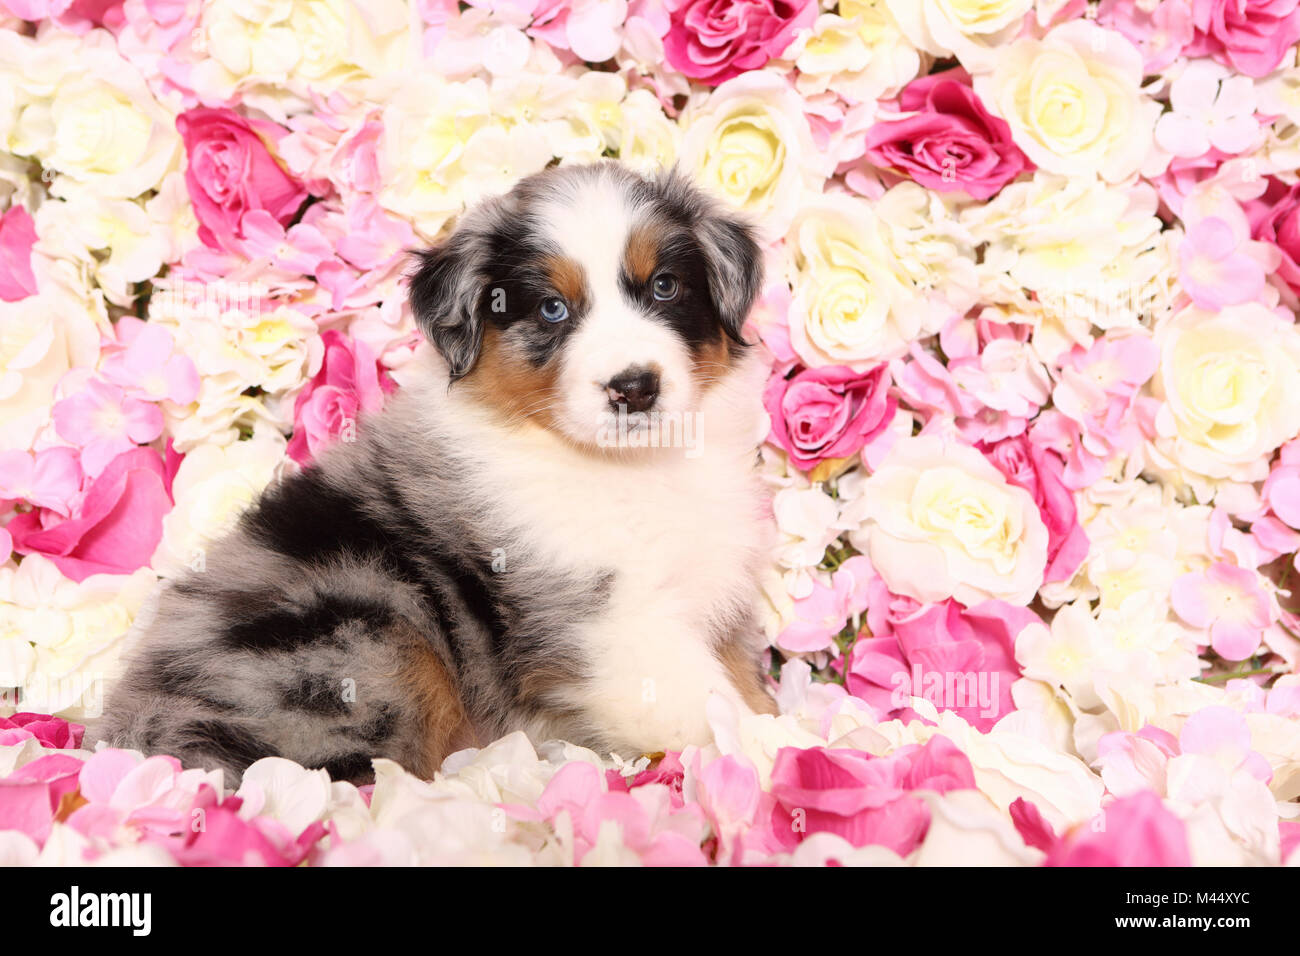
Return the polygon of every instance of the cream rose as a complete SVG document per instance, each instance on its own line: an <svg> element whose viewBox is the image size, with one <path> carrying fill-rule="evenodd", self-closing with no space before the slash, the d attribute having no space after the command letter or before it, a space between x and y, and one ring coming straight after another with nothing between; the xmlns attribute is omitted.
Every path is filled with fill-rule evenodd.
<svg viewBox="0 0 1300 956"><path fill-rule="evenodd" d="M82 299L52 282L45 285L46 291L11 303L0 301L0 449L29 450L40 431L49 422L56 386L65 373L76 366L93 366L97 360L99 336L108 323L101 306Z"/></svg>
<svg viewBox="0 0 1300 956"><path fill-rule="evenodd" d="M864 485L862 496L845 509L844 518L861 523L849 536L854 546L868 555L892 592L931 604L952 597L969 606L994 598L1018 605L1029 604L1041 584L1046 564L1048 534L1032 496L1010 483L978 451L951 438L929 435L900 440Z"/></svg>
<svg viewBox="0 0 1300 956"><path fill-rule="evenodd" d="M1157 449L1187 471L1210 478L1246 482L1261 480L1268 475L1268 455L1300 431L1300 330L1261 304L1251 303L1227 307L1216 313L1189 306L1162 325L1155 335L1161 350L1161 364L1152 385L1153 392L1165 401L1156 417Z"/></svg>
<svg viewBox="0 0 1300 956"><path fill-rule="evenodd" d="M426 239L433 240L454 215L460 212L464 204L464 153L474 133L492 124L492 108L487 85L478 79L451 84L431 73L417 73L401 86L383 109L383 133L378 152L383 188L379 198L382 206L410 222Z"/></svg>
<svg viewBox="0 0 1300 956"><path fill-rule="evenodd" d="M1026 15L1034 6L1033 0L885 0L905 36L917 47L929 53L941 56L954 54L969 71L974 72L991 67L999 47L1010 41L1020 31Z"/></svg>
<svg viewBox="0 0 1300 956"><path fill-rule="evenodd" d="M163 576L173 576L186 570L203 570L206 563L205 550L210 543L232 528L239 516L278 475L285 460L285 438L270 429L260 429L250 440L234 442L224 447L211 444L199 445L185 456L176 474L172 490L176 507L163 518L163 535L151 564Z"/></svg>
<svg viewBox="0 0 1300 956"><path fill-rule="evenodd" d="M214 0L204 5L196 48L207 55L196 64L192 79L196 89L214 99L230 99L237 91L254 94L261 105L274 115L292 106L297 97L306 102L307 88L333 90L350 81L398 73L406 67L412 45L408 6L400 0L255 0Z"/></svg>
<svg viewBox="0 0 1300 956"><path fill-rule="evenodd" d="M1072 176L1097 174L1109 182L1119 182L1138 172L1152 145L1154 125L1161 106L1141 92L1142 55L1124 36L1079 19L1052 29L1043 40L1023 38L1000 51L996 67L988 74L975 76L975 88L981 99L1010 124L1015 143L1043 170Z"/></svg>
<svg viewBox="0 0 1300 956"><path fill-rule="evenodd" d="M0 132L7 128L5 148L11 153L33 158L57 174L50 187L53 194L62 197L79 186L89 187L99 198L134 198L157 187L165 175L180 164L181 140L175 129L175 116L156 101L138 70L117 53L111 34L94 30L83 37L60 36L37 41L7 32L0 33L0 61L9 64L10 75L0 79L14 84L9 122L0 119Z"/></svg>
<svg viewBox="0 0 1300 956"><path fill-rule="evenodd" d="M783 53L783 59L793 61L798 70L795 86L806 98L831 90L851 103L873 103L878 99L893 95L920 72L922 63L919 52L906 38L883 0L840 0L837 14L822 14L810 31L800 31L794 43Z"/></svg>
<svg viewBox="0 0 1300 956"><path fill-rule="evenodd" d="M800 96L778 75L752 70L720 85L705 98L688 104L680 121L685 129L680 159L681 165L695 181L732 206L749 214L769 239L784 235L806 195L818 193L830 171L815 145Z"/></svg>
<svg viewBox="0 0 1300 956"><path fill-rule="evenodd" d="M940 315L924 307L909 277L887 242L885 229L868 202L843 195L813 200L801 211L789 235L793 285L797 291L790 313L791 344L808 365L845 364L859 369L903 355L912 339L937 332L949 313Z"/></svg>

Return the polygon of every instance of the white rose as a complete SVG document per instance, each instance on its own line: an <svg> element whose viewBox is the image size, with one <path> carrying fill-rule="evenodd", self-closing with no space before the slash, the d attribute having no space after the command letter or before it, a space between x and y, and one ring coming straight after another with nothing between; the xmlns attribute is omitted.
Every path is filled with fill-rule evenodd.
<svg viewBox="0 0 1300 956"><path fill-rule="evenodd" d="M260 298L266 294L253 283L216 283L206 286L182 281L164 284L150 300L149 321L165 326L175 337L177 349L192 360L200 376L200 392L195 402L183 407L164 402L163 410L177 450L186 453L207 441L225 445L238 439L240 430L250 431L263 424L288 433L293 421L293 403L297 389L318 371L324 352L315 322L302 312L284 305L264 313Z"/></svg>
<svg viewBox="0 0 1300 956"><path fill-rule="evenodd" d="M464 207L465 152L475 132L492 124L492 105L487 85L477 78L463 83L449 83L430 73L417 73L387 101L383 114L383 132L377 152L383 186L379 201L387 209L410 222L429 241Z"/></svg>
<svg viewBox="0 0 1300 956"><path fill-rule="evenodd" d="M78 39L64 35L35 40L8 32L0 33L0 61L14 66L11 124L6 137L6 148L17 155L30 156L58 174L50 186L53 195L64 195L84 185L103 198L133 198L157 187L165 175L179 165L182 143L175 127L175 116L156 101L136 67L118 55L112 35L97 29ZM0 118L0 133L9 124Z"/></svg>
<svg viewBox="0 0 1300 956"><path fill-rule="evenodd" d="M934 434L899 440L864 486L862 496L845 509L845 517L862 523L849 537L856 548L867 554L891 591L929 604L952 597L969 606L994 598L1018 605L1029 604L1041 584L1046 563L1048 534L1033 498L1025 490L1009 484L1000 472L974 448Z"/></svg>
<svg viewBox="0 0 1300 956"><path fill-rule="evenodd" d="M1214 479L1253 482L1267 477L1269 454L1300 431L1300 330L1259 303L1245 303L1209 313L1193 306L1184 309L1157 329L1156 340L1161 350L1161 364L1152 385L1153 393L1165 400L1156 418L1156 448L1187 471Z"/></svg>
<svg viewBox="0 0 1300 956"><path fill-rule="evenodd" d="M1138 171L1152 146L1155 122L1161 106L1141 92L1142 56L1121 34L1105 30L1086 20L1075 20L1054 28L1043 40L1023 38L1000 50L994 71L975 77L975 88L982 101L1009 123L1016 143L1042 170L1073 176L1096 174L1110 182L1120 182Z"/></svg>
<svg viewBox="0 0 1300 956"><path fill-rule="evenodd" d="M409 10L402 0L279 0L257 3L252 0L215 0L204 4L196 50L207 55L197 63L190 79L195 89L209 99L226 100L240 92L281 122L287 112L309 106L309 88L331 91L352 80L363 80L405 70L411 45Z"/></svg>
<svg viewBox="0 0 1300 956"><path fill-rule="evenodd" d="M929 53L941 56L954 54L969 71L974 72L989 68L996 60L998 49L1019 33L1026 15L1034 7L1034 0L885 0L903 32L914 45Z"/></svg>
<svg viewBox="0 0 1300 956"><path fill-rule="evenodd" d="M107 325L107 319L90 304L55 283L43 284L44 291L14 302L0 302L0 449L30 449L39 431L49 422L56 386L64 373L77 366L93 366L98 359L100 328Z"/></svg>
<svg viewBox="0 0 1300 956"><path fill-rule="evenodd" d="M792 60L799 71L795 85L806 98L830 91L850 102L874 104L876 100L895 94L921 70L921 56L904 35L883 0L843 0L838 5L838 14L822 14L811 30L801 31L794 42L783 54L783 59Z"/></svg>
<svg viewBox="0 0 1300 956"><path fill-rule="evenodd" d="M680 163L696 182L734 207L748 213L771 239L785 233L807 193L818 193L830 171L815 145L800 96L780 77L768 72L750 71L720 85L704 98L689 103L680 120L685 130Z"/></svg>
<svg viewBox="0 0 1300 956"><path fill-rule="evenodd" d="M151 565L165 576L182 572L187 568L197 569L203 548L232 527L239 516L277 475L285 459L286 441L277 433L264 428L250 439L225 446L203 443L185 455L174 479L172 488L175 507L163 518L163 534Z"/></svg>
<svg viewBox="0 0 1300 956"><path fill-rule="evenodd" d="M911 281L886 242L885 231L869 203L856 197L836 196L813 200L800 212L788 239L795 292L789 322L792 345L808 365L845 364L861 370L904 353L914 339L937 332L944 319L922 305Z"/></svg>
<svg viewBox="0 0 1300 956"><path fill-rule="evenodd" d="M103 701L104 681L120 675L118 658L131 623L158 578L151 569L142 568L129 575L95 574L78 583L67 578L45 556L35 554L26 556L17 567L0 568L0 662L11 665L16 647L5 647L13 642L29 643L35 653L18 655L18 673L0 673L0 680L20 680L26 707L36 712L63 713L73 719L99 716Z"/></svg>
<svg viewBox="0 0 1300 956"><path fill-rule="evenodd" d="M678 155L681 139L680 127L668 119L654 94L644 88L629 93L622 107L621 122L616 141L620 161L641 173L652 173L671 167Z"/></svg>

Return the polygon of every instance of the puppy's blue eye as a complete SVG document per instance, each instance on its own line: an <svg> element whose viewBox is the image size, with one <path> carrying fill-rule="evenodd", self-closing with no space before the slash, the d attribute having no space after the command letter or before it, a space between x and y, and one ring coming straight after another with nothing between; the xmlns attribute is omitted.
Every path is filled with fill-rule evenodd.
<svg viewBox="0 0 1300 956"><path fill-rule="evenodd" d="M541 301L539 312L542 318L548 322L557 323L567 319L569 312L567 306L563 299L556 297L549 297Z"/></svg>
<svg viewBox="0 0 1300 956"><path fill-rule="evenodd" d="M658 301L670 301L677 297L679 290L679 282L674 276L667 274L662 274L655 277L652 284L652 291L654 298Z"/></svg>

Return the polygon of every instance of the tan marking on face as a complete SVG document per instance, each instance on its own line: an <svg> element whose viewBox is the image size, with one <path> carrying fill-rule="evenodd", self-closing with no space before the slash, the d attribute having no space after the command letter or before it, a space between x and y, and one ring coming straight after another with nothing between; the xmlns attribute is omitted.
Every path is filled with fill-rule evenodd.
<svg viewBox="0 0 1300 956"><path fill-rule="evenodd" d="M724 334L719 329L718 338L694 351L692 356L691 377L700 393L705 393L733 368L735 356Z"/></svg>
<svg viewBox="0 0 1300 956"><path fill-rule="evenodd" d="M494 409L510 424L521 424L528 420L549 428L555 425L555 409L561 398L558 380L558 359L554 357L540 369L512 348L500 330L490 325L485 329L479 359L462 381L476 400Z"/></svg>
<svg viewBox="0 0 1300 956"><path fill-rule="evenodd" d="M564 256L547 256L542 263L543 270L548 277L551 286L567 303L571 311L577 311L585 305L587 300L587 288L584 268L577 262Z"/></svg>
<svg viewBox="0 0 1300 956"><path fill-rule="evenodd" d="M737 639L732 639L715 648L715 655L725 668L733 685L739 693L744 703L756 713L777 715L778 711L775 700L767 691L757 655Z"/></svg>
<svg viewBox="0 0 1300 956"><path fill-rule="evenodd" d="M623 266L628 275L638 282L648 282L653 275L658 261L659 251L666 236L662 226L653 220L636 226L630 233L624 251Z"/></svg>
<svg viewBox="0 0 1300 956"><path fill-rule="evenodd" d="M477 744L476 736L451 675L438 654L416 634L407 654L408 664L400 677L420 717L422 737L418 765L406 768L420 777L429 779L439 768L443 760L452 753Z"/></svg>

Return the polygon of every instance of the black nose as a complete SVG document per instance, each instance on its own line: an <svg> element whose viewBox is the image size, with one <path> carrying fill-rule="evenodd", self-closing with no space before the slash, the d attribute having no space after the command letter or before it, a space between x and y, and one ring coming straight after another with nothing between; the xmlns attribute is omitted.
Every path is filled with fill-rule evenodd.
<svg viewBox="0 0 1300 956"><path fill-rule="evenodd" d="M607 383L606 388L611 406L616 409L620 404L625 404L630 412L646 412L655 404L659 389L659 375L652 371L631 368L620 373Z"/></svg>

